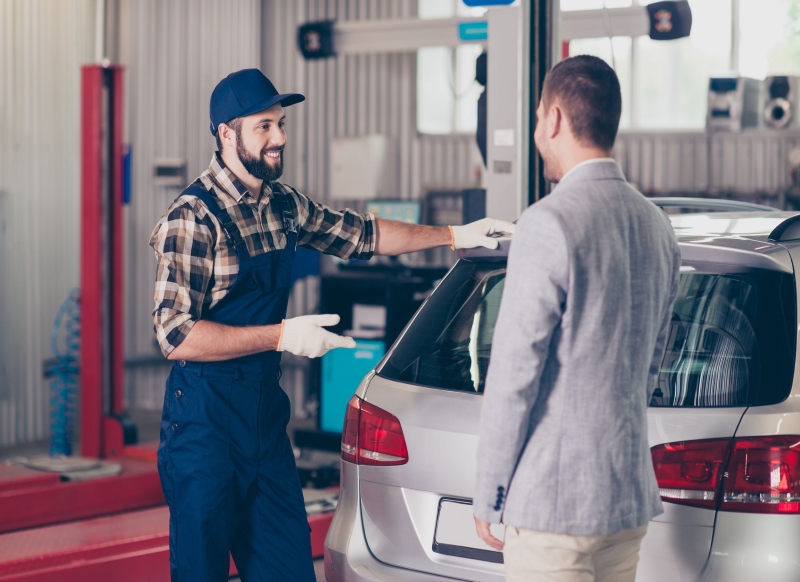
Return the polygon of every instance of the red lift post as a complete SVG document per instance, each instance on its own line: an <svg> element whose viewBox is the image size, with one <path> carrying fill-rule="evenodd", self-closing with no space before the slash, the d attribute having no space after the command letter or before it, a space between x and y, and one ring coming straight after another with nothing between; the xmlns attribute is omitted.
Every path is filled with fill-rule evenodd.
<svg viewBox="0 0 800 582"><path fill-rule="evenodd" d="M81 412L80 435L81 455L90 458L111 458L123 454L124 433L121 421L124 408L123 375L123 315L124 298L123 275L123 182L122 167L123 145L123 69L118 66L87 66L82 69L82 128L81 285Z"/></svg>

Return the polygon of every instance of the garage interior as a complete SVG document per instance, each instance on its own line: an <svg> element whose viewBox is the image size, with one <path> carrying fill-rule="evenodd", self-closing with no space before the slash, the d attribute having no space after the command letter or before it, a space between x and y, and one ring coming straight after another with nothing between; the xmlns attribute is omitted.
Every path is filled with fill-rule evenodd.
<svg viewBox="0 0 800 582"><path fill-rule="evenodd" d="M147 243L153 228L169 204L205 169L217 146L208 132L208 97L218 81L234 70L259 67L281 91L303 93L308 101L287 111L286 169L282 180L319 203L430 225L462 224L488 215L511 220L550 191L531 146L531 100L537 100L542 74L560 59L581 54L597 55L613 66L621 81L624 111L613 155L629 181L648 197L737 201L800 212L800 13L795 2L780 0L691 0L686 33L677 39L653 39L645 0L520 0L494 3L439 0L0 0L0 373L0 580L168 580L168 518L155 465L165 381L173 364L162 356L152 330L154 255ZM367 264L349 264L309 251L297 256L287 317L338 312L343 320L334 330L358 338L358 359L336 351L317 361L284 354L281 384L293 403L289 430L305 492L318 578L323 581L322 546L338 499L341 430L345 406L364 376L379 362L435 285L455 263L457 255L446 248L396 258L380 257ZM479 97L486 91L489 123L480 127ZM87 166L96 168L97 184L86 183ZM484 150L483 155L475 135L483 132ZM106 544L111 531L124 532Z"/></svg>

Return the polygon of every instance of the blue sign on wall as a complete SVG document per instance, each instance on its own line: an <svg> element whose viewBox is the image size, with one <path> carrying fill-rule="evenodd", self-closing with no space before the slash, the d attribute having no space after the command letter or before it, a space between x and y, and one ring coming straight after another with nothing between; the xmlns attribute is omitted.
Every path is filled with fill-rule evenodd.
<svg viewBox="0 0 800 582"><path fill-rule="evenodd" d="M481 7L488 6L507 5L511 5L515 0L463 0L464 4L469 7Z"/></svg>
<svg viewBox="0 0 800 582"><path fill-rule="evenodd" d="M459 23L459 38L463 41L480 41L487 40L488 36L488 23L485 21L473 22Z"/></svg>

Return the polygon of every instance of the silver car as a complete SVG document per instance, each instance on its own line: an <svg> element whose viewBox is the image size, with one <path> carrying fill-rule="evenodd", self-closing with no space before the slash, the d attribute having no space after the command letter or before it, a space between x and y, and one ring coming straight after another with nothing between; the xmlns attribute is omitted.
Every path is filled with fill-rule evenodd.
<svg viewBox="0 0 800 582"><path fill-rule="evenodd" d="M665 512L652 522L642 544L638 582L714 581L800 581L800 374L796 373L798 293L793 264L800 260L800 214L757 211L672 215L683 256L680 291L675 306L668 346L648 416L650 442ZM502 555L483 544L475 534L471 507L482 396L495 323L503 287L508 241L503 241L500 251L466 251L422 307L376 369L363 380L348 407L342 440L342 478L339 504L326 541L325 570L328 582L477 580L503 581Z"/></svg>

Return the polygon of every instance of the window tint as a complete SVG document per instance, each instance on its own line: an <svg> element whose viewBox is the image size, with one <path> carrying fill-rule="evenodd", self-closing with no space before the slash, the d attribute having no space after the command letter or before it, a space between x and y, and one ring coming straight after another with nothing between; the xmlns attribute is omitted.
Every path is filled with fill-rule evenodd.
<svg viewBox="0 0 800 582"><path fill-rule="evenodd" d="M475 392L483 392L495 324L503 288L505 273L505 261L489 261L477 262L461 260L436 289L417 316L401 341L397 344L379 372L382 377L432 387Z"/></svg>
<svg viewBox="0 0 800 582"><path fill-rule="evenodd" d="M780 402L788 396L791 386L795 362L796 324L794 283L792 275L777 272L750 270L739 272L716 273L698 266L697 271L682 273L665 354L651 406L664 407L718 407L754 405Z"/></svg>

